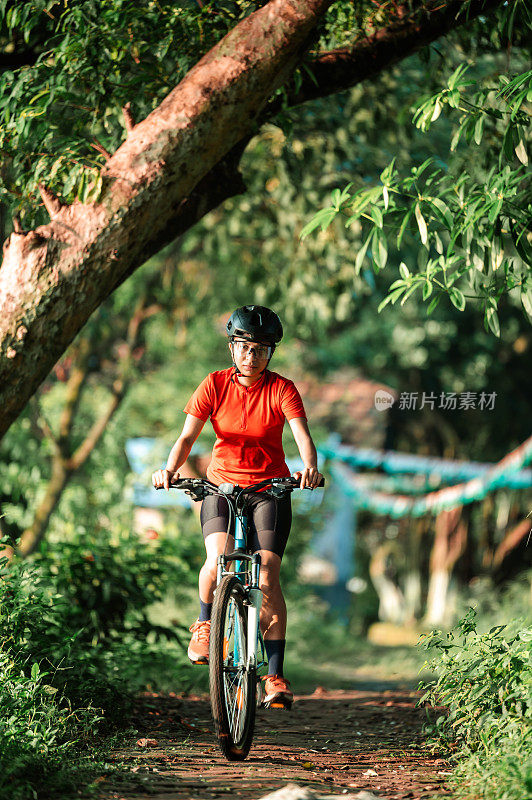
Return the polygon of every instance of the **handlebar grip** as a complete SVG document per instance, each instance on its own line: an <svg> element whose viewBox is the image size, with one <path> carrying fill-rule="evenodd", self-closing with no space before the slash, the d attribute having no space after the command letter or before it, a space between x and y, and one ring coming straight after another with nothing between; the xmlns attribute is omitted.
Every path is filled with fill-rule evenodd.
<svg viewBox="0 0 532 800"><path fill-rule="evenodd" d="M196 484L193 480L184 478L182 479L180 478L170 483L170 488L177 488L185 490L188 489L196 488ZM164 486L153 487L158 490L160 489L164 489Z"/></svg>
<svg viewBox="0 0 532 800"><path fill-rule="evenodd" d="M290 477L292 478L283 479L283 482L285 482L285 485L295 487L293 488L298 488L300 484L300 480L296 478ZM321 480L316 484L316 488L323 487L325 484L325 480L323 476L322 476Z"/></svg>

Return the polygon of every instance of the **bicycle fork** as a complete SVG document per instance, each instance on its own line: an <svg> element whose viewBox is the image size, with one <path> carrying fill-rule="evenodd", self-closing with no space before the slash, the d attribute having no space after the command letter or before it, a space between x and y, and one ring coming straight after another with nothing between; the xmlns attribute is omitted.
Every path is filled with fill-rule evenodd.
<svg viewBox="0 0 532 800"><path fill-rule="evenodd" d="M248 613L248 634L247 638L248 646L248 653L247 664L248 668L252 667L256 667L256 656L258 645L259 619L263 598L263 594L259 586L261 559L260 554L256 553L252 556L251 569L251 585L248 591L248 598L249 602Z"/></svg>
<svg viewBox="0 0 532 800"><path fill-rule="evenodd" d="M242 570L242 561L251 561L251 585L247 588L245 603L248 607L247 624L247 651L246 664L247 668L256 667L257 661L256 655L258 646L259 622L263 598L263 593L260 588L260 577L261 557L259 553L249 555L237 547L238 542L235 542L235 551L227 556L223 555L218 556L217 565L217 586L227 572L227 562L235 561L235 574L240 574Z"/></svg>

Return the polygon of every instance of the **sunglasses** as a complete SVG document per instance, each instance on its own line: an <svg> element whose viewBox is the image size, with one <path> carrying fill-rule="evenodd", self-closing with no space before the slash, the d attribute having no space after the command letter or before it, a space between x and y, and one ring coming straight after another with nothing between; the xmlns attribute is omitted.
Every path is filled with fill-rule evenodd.
<svg viewBox="0 0 532 800"><path fill-rule="evenodd" d="M233 340L233 344L236 354L243 357L249 354L254 353L257 358L262 359L270 358L271 352L271 347L266 345L256 344L251 344L243 340Z"/></svg>

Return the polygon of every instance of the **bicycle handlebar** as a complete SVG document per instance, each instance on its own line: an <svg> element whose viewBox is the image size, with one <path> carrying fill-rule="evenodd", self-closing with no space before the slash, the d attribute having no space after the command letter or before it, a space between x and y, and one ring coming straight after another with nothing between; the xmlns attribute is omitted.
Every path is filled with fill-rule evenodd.
<svg viewBox="0 0 532 800"><path fill-rule="evenodd" d="M196 499L201 499L208 494L219 494L224 496L237 494L241 495L256 491L270 485L271 491L274 495L280 495L300 487L300 480L292 477L266 479L255 484L245 487L241 487L235 484L225 483L218 486L207 480L203 479L199 479L180 478L170 484L170 488L176 488L191 494ZM323 477L317 485L319 487L323 487L325 482ZM155 489L164 489L162 486ZM268 494L271 492L264 492Z"/></svg>

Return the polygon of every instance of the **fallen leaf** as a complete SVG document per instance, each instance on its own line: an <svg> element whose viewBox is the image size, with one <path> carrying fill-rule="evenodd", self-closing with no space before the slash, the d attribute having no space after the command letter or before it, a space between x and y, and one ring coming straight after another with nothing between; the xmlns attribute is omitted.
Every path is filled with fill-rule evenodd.
<svg viewBox="0 0 532 800"><path fill-rule="evenodd" d="M141 738L136 742L137 746L142 747L155 747L158 745L158 741L154 739L146 738Z"/></svg>

